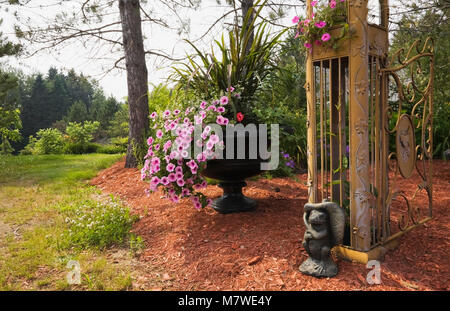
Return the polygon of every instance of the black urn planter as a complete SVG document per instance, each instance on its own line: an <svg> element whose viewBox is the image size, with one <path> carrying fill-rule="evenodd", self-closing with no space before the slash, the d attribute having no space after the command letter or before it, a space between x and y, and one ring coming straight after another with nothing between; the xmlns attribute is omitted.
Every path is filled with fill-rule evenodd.
<svg viewBox="0 0 450 311"><path fill-rule="evenodd" d="M262 160L259 158L255 159L251 159L249 155L249 142L251 138L248 132L240 133L233 132L235 145L235 154L233 159L229 159L225 158L226 152L226 144L224 152L224 159L208 160L206 168L201 173L203 176L214 179L219 180L219 185L223 190L222 196L213 201L212 208L218 212L223 214L252 211L257 207L257 203L254 199L244 196L241 189L246 186L246 179L257 175L262 172L261 167ZM245 159L237 159L237 138L242 135L245 136ZM224 142L226 142L227 133L224 138ZM259 139L258 146L259 148Z"/></svg>

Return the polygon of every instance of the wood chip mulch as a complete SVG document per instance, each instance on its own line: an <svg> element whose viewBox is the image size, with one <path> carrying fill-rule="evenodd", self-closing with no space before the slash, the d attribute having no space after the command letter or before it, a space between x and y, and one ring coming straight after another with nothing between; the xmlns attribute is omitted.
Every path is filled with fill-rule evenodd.
<svg viewBox="0 0 450 311"><path fill-rule="evenodd" d="M304 231L302 216L307 197L306 174L298 174L296 180L288 178L261 179L249 182L244 191L245 195L258 200L259 207L254 212L237 214L222 215L209 208L198 212L187 199L175 205L162 197L161 191L148 196L144 191L149 185L141 180L138 169L125 169L123 160L100 173L90 182L105 192L119 196L141 219L135 224L133 231L144 238L146 247L139 260L162 271L162 290L380 290L450 290L450 216L448 212L450 200L450 162L435 160L433 167L433 219L402 236L398 247L386 254L381 266L381 285L370 285L365 281L369 270L363 265L338 259L339 275L329 279L318 279L301 274L297 268L308 257L301 244ZM204 192L212 198L220 196L222 192L218 186L209 186ZM415 184L403 179L398 185L405 189L415 189Z"/></svg>

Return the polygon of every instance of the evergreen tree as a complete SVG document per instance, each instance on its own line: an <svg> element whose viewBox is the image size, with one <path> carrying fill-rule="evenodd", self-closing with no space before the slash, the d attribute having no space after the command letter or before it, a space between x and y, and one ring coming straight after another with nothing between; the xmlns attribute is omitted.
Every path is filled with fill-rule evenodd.
<svg viewBox="0 0 450 311"><path fill-rule="evenodd" d="M38 74L32 82L31 93L29 97L25 98L22 104L21 118L23 125L23 135L26 137L33 135L40 129L47 128L51 125L52 121L48 117L48 104L49 98L47 89L42 74Z"/></svg>
<svg viewBox="0 0 450 311"><path fill-rule="evenodd" d="M82 122L88 120L89 116L86 105L84 102L79 100L74 103L70 108L66 118L68 122Z"/></svg>
<svg viewBox="0 0 450 311"><path fill-rule="evenodd" d="M17 89L18 85L18 80L16 76L10 73L6 73L0 67L0 154L10 154L13 150L10 144L10 141L18 141L21 137L19 131L20 127L21 127L19 115L20 112L17 103L17 96L11 95L12 91ZM0 31L0 58L17 54L20 50L20 45L16 45L4 38ZM2 22L0 19L0 26Z"/></svg>
<svg viewBox="0 0 450 311"><path fill-rule="evenodd" d="M48 74L46 81L47 86L49 94L49 105L51 109L51 117L52 123L63 118L67 113L69 109L72 104L71 100L68 94L67 87L64 75L59 73L55 68L50 68Z"/></svg>

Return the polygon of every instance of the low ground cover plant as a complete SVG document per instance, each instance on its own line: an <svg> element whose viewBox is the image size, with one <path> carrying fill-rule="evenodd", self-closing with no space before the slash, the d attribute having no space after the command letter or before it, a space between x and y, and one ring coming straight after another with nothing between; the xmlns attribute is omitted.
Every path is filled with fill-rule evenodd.
<svg viewBox="0 0 450 311"><path fill-rule="evenodd" d="M94 247L103 248L124 243L130 236L130 232L132 225L139 217L131 215L129 209L122 205L118 200L111 196L106 202L101 202L89 200L85 201L83 205L77 207L69 211L65 221L68 226L68 230L63 233L63 237L62 246L84 248Z"/></svg>

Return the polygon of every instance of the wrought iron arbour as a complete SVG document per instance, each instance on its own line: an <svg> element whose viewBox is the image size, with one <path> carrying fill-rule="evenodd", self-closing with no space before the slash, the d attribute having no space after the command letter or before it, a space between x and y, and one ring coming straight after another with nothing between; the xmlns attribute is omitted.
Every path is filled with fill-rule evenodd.
<svg viewBox="0 0 450 311"><path fill-rule="evenodd" d="M336 202L348 210L349 239L345 245L338 247L338 254L362 262L381 257L386 249L396 244L397 237L419 224L432 218L432 134L433 92L433 41L428 38L424 44L417 40L406 53L402 50L388 57L388 29L389 11L388 0L347 0L347 17L352 35L337 49L314 45L307 57L306 70L308 165L308 201L314 204L326 199ZM417 189L401 189L402 178L417 181ZM368 23L368 7L377 9L378 23ZM307 0L307 15L311 18L312 12L311 0ZM336 35L341 31L338 27L330 32ZM427 216L422 216L424 208Z"/></svg>

